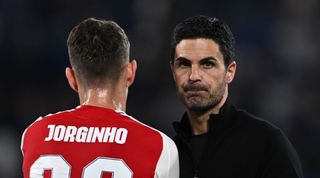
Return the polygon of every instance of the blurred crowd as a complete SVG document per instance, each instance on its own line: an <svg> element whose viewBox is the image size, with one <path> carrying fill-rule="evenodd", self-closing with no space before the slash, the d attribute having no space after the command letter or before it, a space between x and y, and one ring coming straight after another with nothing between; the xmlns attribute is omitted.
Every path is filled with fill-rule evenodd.
<svg viewBox="0 0 320 178"><path fill-rule="evenodd" d="M169 63L169 48L171 32L176 23L187 17L199 14L218 17L228 23L236 38L236 53L238 68L235 80L230 87L231 99L239 108L243 108L280 127L286 134L295 147L300 157L306 178L320 178L320 111L317 104L320 99L320 70L316 67L320 66L320 20L320 2L316 0L283 0L277 1L263 0L259 1L253 0L234 1L230 0L155 0L151 1L145 0L94 0L90 1L78 0L27 0L1 0L0 5L0 34L1 78L0 93L2 99L0 117L0 177L9 178L17 178L22 176L21 170L22 158L20 147L21 135L28 125L40 116L76 107L78 103L77 94L70 90L64 75L65 67L69 65L66 44L66 39L71 28L84 19L90 17L115 20L124 28L131 42L131 58L137 59L138 65L137 78L129 93L127 113L139 120L162 131L170 136L174 134L171 124L182 116L184 109L176 94Z"/></svg>

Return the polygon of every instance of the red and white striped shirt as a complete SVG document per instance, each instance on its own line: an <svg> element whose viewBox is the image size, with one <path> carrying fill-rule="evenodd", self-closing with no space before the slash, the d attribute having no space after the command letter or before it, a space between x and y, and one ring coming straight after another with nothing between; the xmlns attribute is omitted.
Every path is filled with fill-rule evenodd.
<svg viewBox="0 0 320 178"><path fill-rule="evenodd" d="M177 148L172 140L164 134L157 130L143 124L123 112L100 107L86 105L82 105L75 109L54 114L38 119L25 130L22 139L21 147L24 158L23 161L23 170L24 178L129 178L179 178L179 162Z"/></svg>

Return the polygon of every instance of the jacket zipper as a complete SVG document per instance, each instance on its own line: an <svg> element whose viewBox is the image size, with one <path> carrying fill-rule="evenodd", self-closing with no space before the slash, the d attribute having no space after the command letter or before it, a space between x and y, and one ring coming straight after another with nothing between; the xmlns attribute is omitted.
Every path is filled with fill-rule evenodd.
<svg viewBox="0 0 320 178"><path fill-rule="evenodd" d="M198 178L198 170L196 169L194 174L194 178Z"/></svg>
<svg viewBox="0 0 320 178"><path fill-rule="evenodd" d="M196 164L195 163L192 151L191 152L191 147L187 141L186 142L186 138L181 135L179 135L179 136L185 145L186 145L189 152L191 156L192 162L194 169L194 178L199 178L198 175L198 169Z"/></svg>

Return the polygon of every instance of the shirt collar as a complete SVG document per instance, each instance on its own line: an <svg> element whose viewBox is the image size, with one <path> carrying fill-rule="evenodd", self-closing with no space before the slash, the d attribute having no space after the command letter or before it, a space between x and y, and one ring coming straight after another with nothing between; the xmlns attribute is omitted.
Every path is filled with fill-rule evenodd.
<svg viewBox="0 0 320 178"><path fill-rule="evenodd" d="M232 116L235 110L235 108L231 103L229 99L227 99L223 106L221 108L219 112L219 114L211 114L208 123L209 121L209 133L213 131L213 130L217 131L222 129L226 127L232 120ZM181 120L179 121L181 122L174 122L173 124L174 130L175 130L177 134L181 134L184 136L190 136L191 134L191 127L187 113L185 112L183 115Z"/></svg>

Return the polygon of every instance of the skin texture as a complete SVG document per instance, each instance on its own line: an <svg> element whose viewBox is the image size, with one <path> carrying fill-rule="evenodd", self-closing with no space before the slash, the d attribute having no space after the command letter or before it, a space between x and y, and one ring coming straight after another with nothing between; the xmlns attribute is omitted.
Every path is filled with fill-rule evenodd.
<svg viewBox="0 0 320 178"><path fill-rule="evenodd" d="M82 86L77 78L78 74L71 67L67 67L65 71L66 77L71 88L79 94L80 102L81 105L90 105L108 108L116 110L120 110L125 111L126 109L126 103L128 92L128 88L133 84L137 67L137 64L135 60L133 60L125 65L122 70L118 82L114 85L106 85L103 87L94 87L96 86L86 87Z"/></svg>
<svg viewBox="0 0 320 178"><path fill-rule="evenodd" d="M178 43L176 47L174 59L172 65L172 70L179 97L187 108L187 112L192 129L193 134L198 135L208 132L208 126L207 122L210 114L218 114L220 109L223 105L228 95L228 84L231 83L234 77L236 69L236 63L232 62L227 68L224 63L224 57L221 52L217 43L210 39L198 38L196 39L185 39Z"/></svg>

